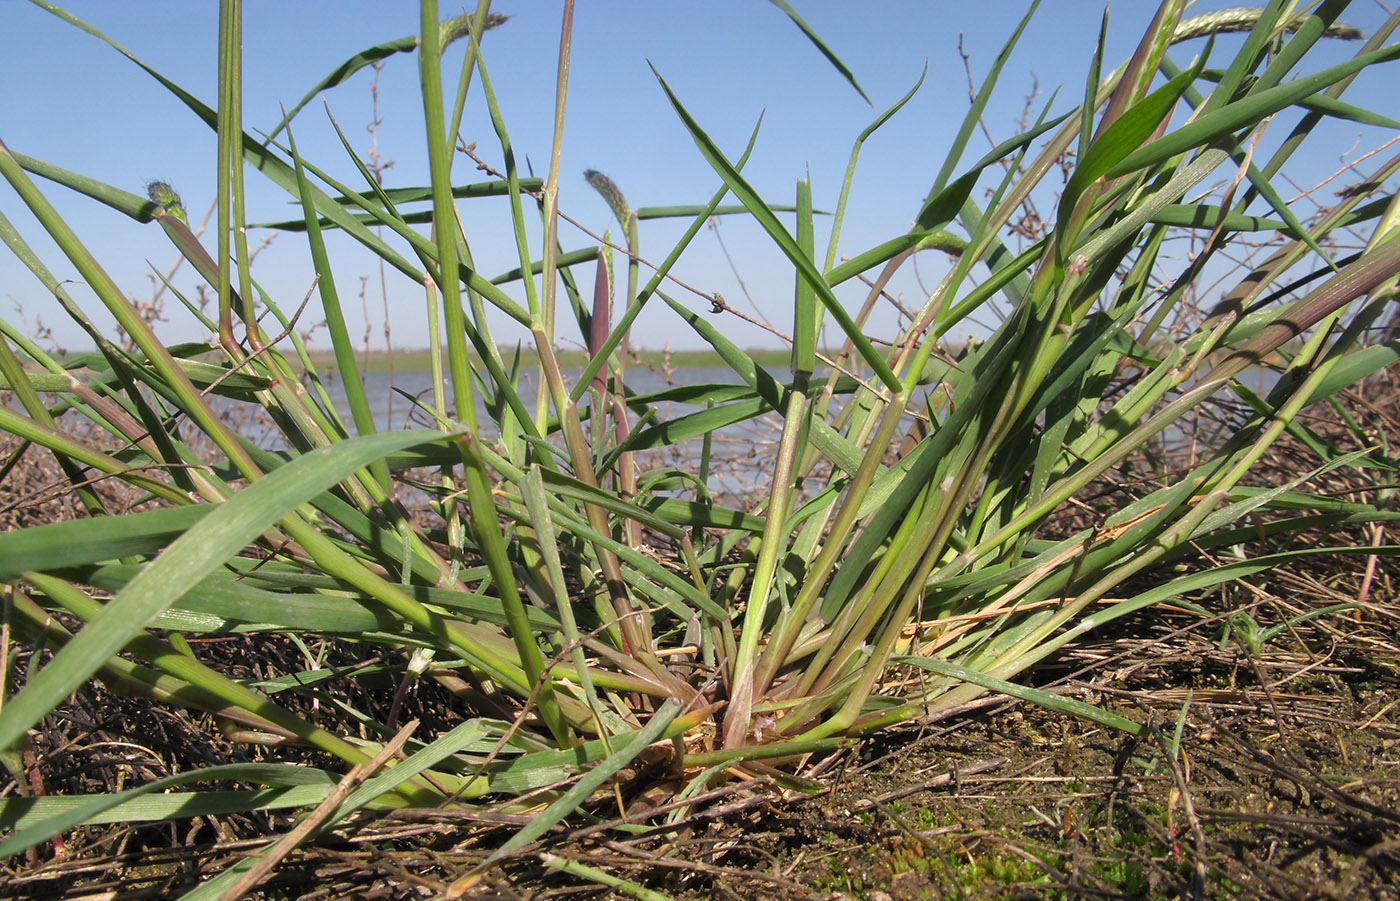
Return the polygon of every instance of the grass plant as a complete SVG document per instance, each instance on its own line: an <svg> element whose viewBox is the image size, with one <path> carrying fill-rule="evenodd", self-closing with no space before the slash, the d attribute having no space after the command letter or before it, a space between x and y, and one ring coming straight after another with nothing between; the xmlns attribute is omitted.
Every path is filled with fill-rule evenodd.
<svg viewBox="0 0 1400 901"><path fill-rule="evenodd" d="M421 33L356 54L307 95L334 87L357 67L405 51L417 55L431 183L387 190L346 143L347 164L301 158L294 138L309 122L292 114L266 139L241 129L240 0L220 0L218 108L210 108L71 13L33 0L139 65L217 133L219 200L212 252L191 232L177 198L161 185L146 199L0 146L0 173L133 341L129 352L102 335L6 218L0 237L90 334L97 353L60 361L2 322L0 429L57 457L89 516L0 534L7 623L0 757L18 785L31 784L30 731L90 682L186 708L280 743L237 761L97 795L0 798L0 855L16 854L83 825L258 810L300 810L301 824L267 842L275 856L366 808L486 804L536 813L492 858L521 851L574 811L622 801L617 775L646 761L692 795L746 770L794 778L803 762L895 724L946 716L988 691L1019 697L1134 732L1136 721L1014 681L1082 633L1159 603L1189 604L1205 590L1318 553L1395 554L1394 545L1348 546L1346 534L1400 517L1391 507L1311 491L1308 479L1344 466L1395 481L1389 445L1356 423L1363 450L1344 453L1299 415L1395 360L1400 345L1365 339L1386 322L1400 266L1393 156L1319 217L1297 213L1273 181L1291 154L1336 118L1400 129L1400 123L1341 99L1356 72L1400 58L1392 19L1345 63L1317 69L1308 54L1338 29L1346 2L1325 2L1303 15L1282 1L1231 19L1185 18L1183 0L1164 0L1129 61L1092 58L1078 104L1053 97L1026 131L969 163L969 141L1031 8L982 84L908 233L840 257L843 217L861 147L920 87L892 105L855 139L824 249L816 243L816 186L798 180L789 205L761 196L713 140L658 70L656 82L716 177L713 196L689 208L631 209L610 179L622 245L564 254L559 243L560 135L567 95L572 3L563 3L554 142L544 178L522 178L489 73L488 4L443 24L435 0L420 0ZM299 299L268 296L249 271L243 175L286 189L317 274L334 353L322 362L348 389L361 381L322 233L341 229L422 288L437 429L378 434L363 393L347 391L353 422L340 421L289 321ZM782 366L738 348L710 319L664 292L669 270L712 214L725 209L751 216L792 265L794 312ZM68 188L161 229L217 294L216 347L166 347L45 198ZM437 731L407 729L392 706L337 697L337 717L313 716L329 674L315 663L270 685L218 670L191 643L234 632L374 648L398 686L431 682L457 696L461 722ZM766 415L783 424L762 507L727 510L707 494L704 469L647 479L632 457ZM667 305L743 383L689 386L645 397L626 389L626 337L639 311ZM867 336L864 324L890 277L926 249L953 256L955 264L899 334ZM455 205L505 195L519 251L499 280L483 276ZM486 104L499 141L500 177L463 185L455 129L465 102ZM1151 466L1164 444L1225 399L1235 402L1229 432L1176 466ZM1235 245L1262 243L1258 264L1205 311L1198 283ZM1282 484L1259 484L1250 474L1285 433L1315 452L1313 468ZM642 264L643 221L678 215L692 224L654 268ZM278 428L279 450L261 449L227 425L228 404L253 405ZM534 340L527 361L501 353L489 327L488 306L526 327ZM953 359L942 340L979 311L995 317L995 332ZM188 896L241 892L264 873L250 856ZM568 381L558 345L565 335L589 348L582 376ZM127 482L141 503L128 510L90 487L96 478ZM1054 194L1042 230L1018 233L1019 211ZM849 310L834 289L868 276L869 302ZM778 4L859 91L855 77L789 6ZM470 44L454 84L440 57L450 39ZM1272 154L1255 153L1269 119L1293 129ZM1213 34L1244 30L1237 52L1222 60ZM63 423L82 419L107 440L80 443ZM525 365L544 389L528 404L518 391ZM845 342L829 361L816 342L827 326ZM533 218L544 217L543 247L527 240ZM666 400L686 400L692 412L663 415Z"/></svg>

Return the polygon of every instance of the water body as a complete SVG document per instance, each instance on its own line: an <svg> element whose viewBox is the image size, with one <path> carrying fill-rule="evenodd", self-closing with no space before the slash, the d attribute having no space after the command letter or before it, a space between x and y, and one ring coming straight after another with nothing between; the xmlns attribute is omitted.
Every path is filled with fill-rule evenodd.
<svg viewBox="0 0 1400 901"><path fill-rule="evenodd" d="M771 413L757 419L731 425L717 431L712 440L709 488L733 501L764 491L781 426L780 418ZM422 407L432 407L432 376L428 371L406 370L391 374L382 371L365 373L361 378L377 431L437 427L433 416ZM627 370L625 380L632 395L650 395L676 388L706 385L744 385L743 381L728 367L685 367L667 371L639 366ZM668 467L692 474L699 473L703 441L695 438L666 447L643 451L635 455L640 469L658 476ZM701 405L671 399L653 404L656 413L652 422L668 422L705 408ZM351 428L352 419L342 382L326 377L327 390L339 416ZM477 420L483 440L493 440L498 435L485 398L477 391ZM525 408L533 414L537 393L536 372L522 373L517 391ZM585 418L592 401L591 392L579 402ZM571 388L581 372L566 373ZM634 413L630 420L636 429L638 419ZM592 426L585 419L584 428L591 432ZM693 489L679 492L693 496Z"/></svg>
<svg viewBox="0 0 1400 901"><path fill-rule="evenodd" d="M758 499L767 491L781 425L780 416L770 413L717 430L712 440L709 488L733 502ZM386 431L410 428L435 428L435 420L423 407L432 406L432 380L429 371L407 370L393 373L379 371L366 373L362 379L377 430ZM1207 446L1219 444L1249 413L1241 404L1222 407L1212 405L1168 430L1153 443L1159 452L1184 442ZM704 385L743 385L742 380L728 367L683 367L668 371L640 366L628 369L625 380L632 394L649 395L677 388ZM667 447L640 452L636 455L640 471L662 475L667 468L694 475L699 472L703 444L701 438L691 438ZM653 423L672 421L704 408L697 404L668 399L654 404L656 414ZM1277 373L1261 366L1244 374L1242 381L1253 390L1265 395L1277 379ZM338 414L348 426L352 420L341 381L326 375L327 388ZM497 433L485 400L477 391L477 419L483 440L494 440ZM522 372L518 392L527 410L534 412L537 372ZM585 416L592 397L590 392L579 404ZM571 388L581 371L566 372ZM693 497L693 486L678 491ZM592 426L585 420L585 429L591 433ZM910 408L923 408L918 400ZM631 421L636 429L637 418L634 413ZM272 445L279 443L271 433ZM1222 397L1234 400L1226 391Z"/></svg>
<svg viewBox="0 0 1400 901"><path fill-rule="evenodd" d="M428 371L406 370L391 374L383 371L364 373L362 382L377 429L382 431L435 426L432 416L415 405L432 406L432 377ZM638 367L627 370L625 380L632 393L648 395L676 387L710 384L743 385L742 381L731 369L720 367L691 367L673 370L668 374L656 369ZM351 418L342 382L330 376L326 381L327 388L338 413L349 424ZM527 410L533 411L536 400L536 373L532 371L521 375L518 393ZM658 408L658 415L665 419L699 407L669 401ZM489 429L490 420L484 398L477 390L477 419L484 429ZM574 385L580 372L565 373L570 389Z"/></svg>

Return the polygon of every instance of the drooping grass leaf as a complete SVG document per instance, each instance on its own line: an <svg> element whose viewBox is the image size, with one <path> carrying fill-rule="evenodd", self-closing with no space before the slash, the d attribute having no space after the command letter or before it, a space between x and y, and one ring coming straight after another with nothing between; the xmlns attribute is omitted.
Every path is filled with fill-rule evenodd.
<svg viewBox="0 0 1400 901"><path fill-rule="evenodd" d="M124 515L91 518L52 523L0 533L0 579L12 578L26 571L45 571L113 560L126 556L144 554L164 547L182 535L215 509L212 505L196 504Z"/></svg>
<svg viewBox="0 0 1400 901"><path fill-rule="evenodd" d="M256 764L228 764L183 772L120 792L93 796L57 796L0 799L0 827L11 832L0 844L0 857L11 856L79 826L126 822L148 822L248 812L254 810L280 810L316 805L335 784L330 774L303 766ZM224 780L263 782L276 787L254 790L169 792L170 788L199 782Z"/></svg>
<svg viewBox="0 0 1400 901"><path fill-rule="evenodd" d="M31 675L26 686L0 710L0 748L12 748L27 729L81 685L111 655L212 571L291 511L351 473L390 452L445 437L436 432L411 432L388 435L366 436L312 452L258 480L190 528L104 608L103 612L40 671Z"/></svg>
<svg viewBox="0 0 1400 901"><path fill-rule="evenodd" d="M770 0L773 4L781 9L817 48L867 103L874 105L859 85L850 69L843 63L820 37L785 0Z"/></svg>

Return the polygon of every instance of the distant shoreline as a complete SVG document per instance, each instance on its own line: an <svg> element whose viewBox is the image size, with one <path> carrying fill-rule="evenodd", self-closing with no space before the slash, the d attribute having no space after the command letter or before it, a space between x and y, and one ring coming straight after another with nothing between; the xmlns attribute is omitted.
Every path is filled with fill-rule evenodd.
<svg viewBox="0 0 1400 901"><path fill-rule="evenodd" d="M715 350L637 350L628 355L627 366L685 369L714 367L727 368L726 364ZM430 369L430 355L427 347L389 351L374 348L367 353L357 349L355 359L362 372L403 371L426 371ZM745 351L761 366L786 368L792 356L788 349L750 349ZM588 354L581 350L567 349L557 351L559 363L564 369L581 369L588 363ZM327 348L307 351L312 362L318 369L335 368L334 353ZM522 362L533 367L536 363L535 354L531 348L521 348ZM515 348L501 348L501 354L508 364L514 356ZM838 351L828 350L822 352L829 357L834 356Z"/></svg>

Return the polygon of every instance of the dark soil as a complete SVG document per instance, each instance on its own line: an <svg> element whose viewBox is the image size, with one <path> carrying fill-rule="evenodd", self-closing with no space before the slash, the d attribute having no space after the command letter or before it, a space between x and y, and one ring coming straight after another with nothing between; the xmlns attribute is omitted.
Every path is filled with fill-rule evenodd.
<svg viewBox="0 0 1400 901"><path fill-rule="evenodd" d="M1148 726L1138 737L1028 705L990 698L980 709L941 722L885 733L822 762L812 785L798 788L779 774L730 784L667 824L665 806L648 814L633 801L631 826L604 830L580 820L524 855L476 877L471 871L511 830L511 818L461 817L439 811L400 811L300 850L278 869L255 898L602 898L634 896L598 883L606 875L677 898L788 899L811 898L1400 898L1400 684L1394 610L1377 607L1316 618L1253 648L1217 619L1161 612L1077 647L1060 661L1065 673L1042 672L1042 685L1097 703ZM3 898L142 898L174 895L258 847L257 837L287 824L259 816L143 828L111 827L25 861L10 860L0 893ZM87 745L120 728L145 737L145 743L197 756L190 735L169 711L128 700L84 732ZM582 863L605 875L582 878L557 871L561 859Z"/></svg>

